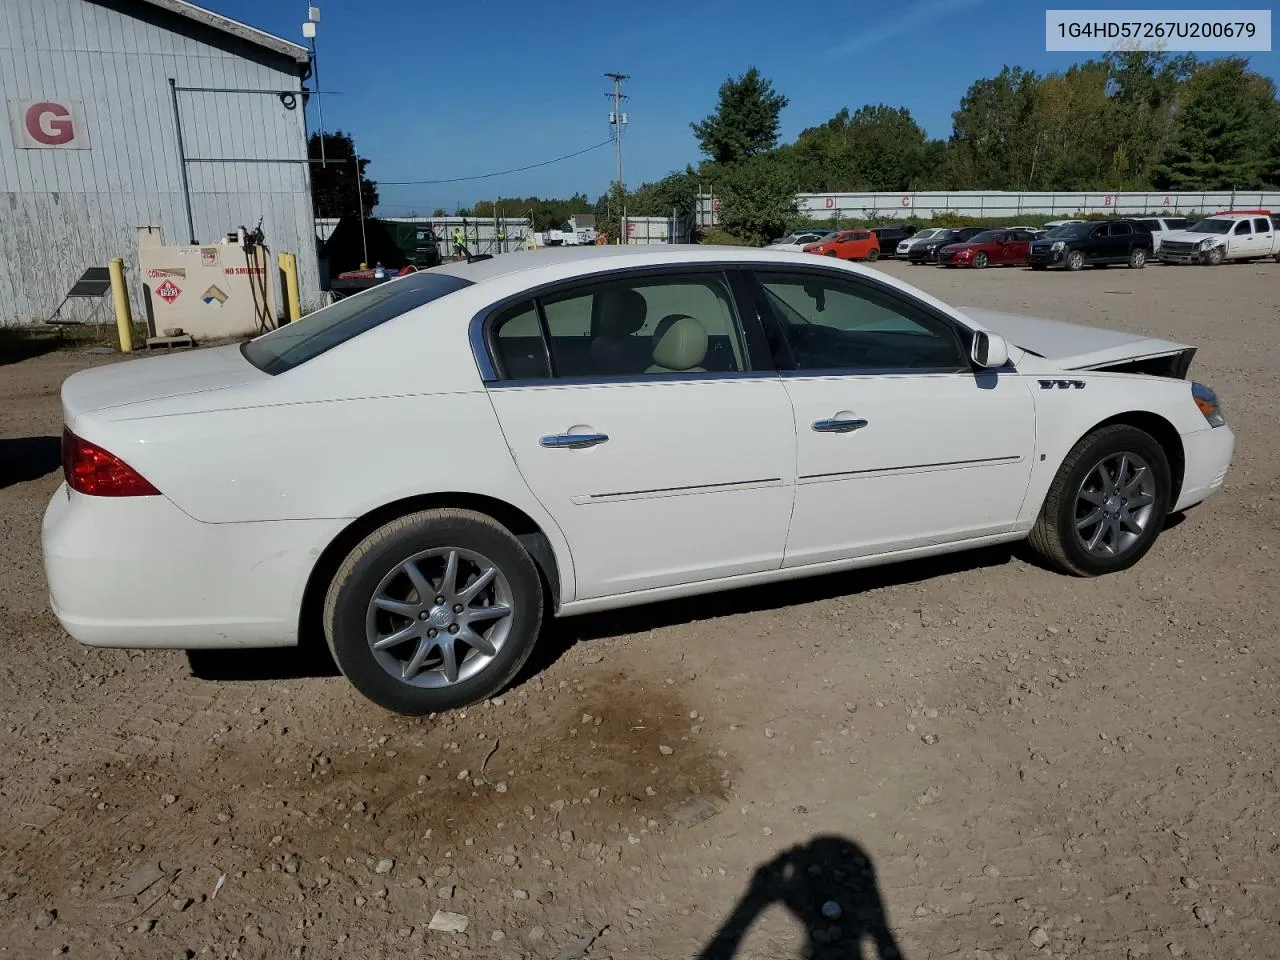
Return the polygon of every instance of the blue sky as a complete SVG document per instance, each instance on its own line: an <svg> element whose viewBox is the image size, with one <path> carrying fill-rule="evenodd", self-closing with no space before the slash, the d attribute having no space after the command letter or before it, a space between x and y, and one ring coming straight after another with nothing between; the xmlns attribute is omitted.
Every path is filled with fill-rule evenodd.
<svg viewBox="0 0 1280 960"><path fill-rule="evenodd" d="M1019 0L848 0L833 4L785 3L774 0L646 0L642 3L515 0L320 0L319 61L326 128L352 131L381 191L380 214L426 213L495 196L567 196L579 190L594 198L606 190L615 172L611 145L537 170L472 183L390 186L385 181L441 179L508 169L560 156L609 139L606 71L627 72L630 122L624 137L624 179L632 187L699 159L689 123L713 111L720 82L754 64L792 101L781 117L784 140L828 119L841 108L880 102L907 107L931 136L945 138L951 131L951 114L971 81L995 74L1005 63L1049 72L1097 54L1048 53L1043 49L1046 6L1122 9L1213 8L1204 1L1035 3ZM201 0L216 11L298 42L307 0ZM1280 79L1280 54L1251 53L1254 69Z"/></svg>

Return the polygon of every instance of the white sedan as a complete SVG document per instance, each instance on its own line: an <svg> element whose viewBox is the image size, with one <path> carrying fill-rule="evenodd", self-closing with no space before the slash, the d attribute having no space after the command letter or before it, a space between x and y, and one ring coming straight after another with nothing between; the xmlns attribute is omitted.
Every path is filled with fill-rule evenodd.
<svg viewBox="0 0 1280 960"><path fill-rule="evenodd" d="M1170 512L1191 508L1221 486L1235 445L1212 390L1184 379L1195 348L1140 336L951 306L879 272L832 259L736 248L625 245L522 253L444 266L390 281L246 343L100 367L72 375L62 388L65 478L44 516L43 547L53 610L68 632L82 643L104 646L202 648L292 645L323 634L342 672L364 695L391 710L415 715L471 703L499 692L525 663L546 619L1029 538L1050 565L1076 575L1125 570L1148 551Z"/></svg>

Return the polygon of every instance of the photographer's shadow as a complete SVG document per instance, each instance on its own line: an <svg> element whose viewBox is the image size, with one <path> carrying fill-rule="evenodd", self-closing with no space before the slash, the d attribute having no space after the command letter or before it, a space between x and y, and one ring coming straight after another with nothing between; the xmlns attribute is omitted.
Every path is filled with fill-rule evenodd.
<svg viewBox="0 0 1280 960"><path fill-rule="evenodd" d="M840 836L816 836L804 845L791 848L757 868L749 888L716 934L698 955L699 960L733 960L751 926L764 911L776 903L786 907L806 931L806 943L800 955L808 960L863 960L862 942L871 941L880 960L904 960L888 925L872 861L860 845Z"/></svg>

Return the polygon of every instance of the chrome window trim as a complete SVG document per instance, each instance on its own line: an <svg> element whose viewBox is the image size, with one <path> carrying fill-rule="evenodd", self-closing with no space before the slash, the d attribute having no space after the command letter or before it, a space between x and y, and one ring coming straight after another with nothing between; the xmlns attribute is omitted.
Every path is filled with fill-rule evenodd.
<svg viewBox="0 0 1280 960"><path fill-rule="evenodd" d="M534 378L506 380L501 379L485 383L488 389L501 389L605 386L731 380L779 380L779 372L775 370L753 370L749 371L716 371L568 377Z"/></svg>

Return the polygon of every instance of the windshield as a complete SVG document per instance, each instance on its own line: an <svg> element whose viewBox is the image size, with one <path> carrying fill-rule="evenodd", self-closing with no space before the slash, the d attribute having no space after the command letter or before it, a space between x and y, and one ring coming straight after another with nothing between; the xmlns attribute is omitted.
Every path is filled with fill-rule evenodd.
<svg viewBox="0 0 1280 960"><path fill-rule="evenodd" d="M970 238L968 242L973 243L988 243L995 242L1002 234L996 231L984 231Z"/></svg>
<svg viewBox="0 0 1280 960"><path fill-rule="evenodd" d="M912 240L920 240L932 238L937 235L940 231L938 228L928 228L923 230L919 231L910 238Z"/></svg>
<svg viewBox="0 0 1280 960"><path fill-rule="evenodd" d="M957 238L959 235L959 231L955 229L940 229L933 235L932 240L948 240Z"/></svg>
<svg viewBox="0 0 1280 960"><path fill-rule="evenodd" d="M243 344L241 350L246 359L260 370L273 375L287 371L405 312L471 285L470 281L452 275L422 271L391 280L334 303L316 312Z"/></svg>
<svg viewBox="0 0 1280 960"><path fill-rule="evenodd" d="M1046 236L1049 238L1062 239L1080 238L1088 236L1094 226L1086 222L1076 222L1078 223L1065 224L1050 230Z"/></svg>
<svg viewBox="0 0 1280 960"><path fill-rule="evenodd" d="M1208 218L1199 221L1188 229L1194 233L1223 234L1229 233L1234 226L1234 221L1222 219Z"/></svg>

